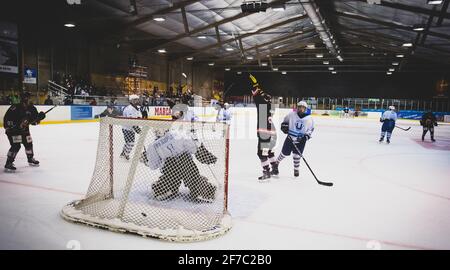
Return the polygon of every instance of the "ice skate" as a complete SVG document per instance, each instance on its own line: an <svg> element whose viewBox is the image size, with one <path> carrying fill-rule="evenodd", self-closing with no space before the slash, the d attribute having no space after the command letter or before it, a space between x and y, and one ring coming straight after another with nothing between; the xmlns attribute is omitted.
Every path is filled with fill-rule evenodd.
<svg viewBox="0 0 450 270"><path fill-rule="evenodd" d="M272 168L271 175L277 177L279 176L278 163L279 162L273 162L272 164L271 162Z"/></svg>
<svg viewBox="0 0 450 270"><path fill-rule="evenodd" d="M294 177L299 177L299 170L294 170Z"/></svg>
<svg viewBox="0 0 450 270"><path fill-rule="evenodd" d="M4 169L5 167L5 172L7 172L11 173L15 172L17 168L16 168L12 162L9 162L5 164Z"/></svg>
<svg viewBox="0 0 450 270"><path fill-rule="evenodd" d="M33 158L29 158L28 160L28 164L31 166L38 167L39 165L39 161L37 161L37 160Z"/></svg>
<svg viewBox="0 0 450 270"><path fill-rule="evenodd" d="M268 170L264 170L263 173L264 174L257 179L262 183L265 182L268 182L270 180L271 176L271 172Z"/></svg>

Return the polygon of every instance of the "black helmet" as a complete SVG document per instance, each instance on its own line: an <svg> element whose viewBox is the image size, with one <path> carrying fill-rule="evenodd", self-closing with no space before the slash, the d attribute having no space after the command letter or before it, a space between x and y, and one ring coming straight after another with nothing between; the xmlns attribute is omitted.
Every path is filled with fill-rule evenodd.
<svg viewBox="0 0 450 270"><path fill-rule="evenodd" d="M28 101L31 95L30 93L25 91L26 92L22 92L20 95L20 98L21 102Z"/></svg>

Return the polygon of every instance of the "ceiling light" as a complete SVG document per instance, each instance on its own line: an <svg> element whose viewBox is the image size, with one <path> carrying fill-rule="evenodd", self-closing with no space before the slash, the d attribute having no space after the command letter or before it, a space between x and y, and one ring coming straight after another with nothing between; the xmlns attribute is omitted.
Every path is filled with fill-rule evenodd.
<svg viewBox="0 0 450 270"><path fill-rule="evenodd" d="M187 57L186 60L191 61L195 58L192 57Z"/></svg>
<svg viewBox="0 0 450 270"><path fill-rule="evenodd" d="M334 71L334 67L329 67L328 70L332 71L333 69Z"/></svg>
<svg viewBox="0 0 450 270"><path fill-rule="evenodd" d="M75 24L71 23L67 23L63 25L66 27L71 28L75 27Z"/></svg>
<svg viewBox="0 0 450 270"><path fill-rule="evenodd" d="M201 35L203 36L199 36L196 38L201 39L206 39L206 36Z"/></svg>
<svg viewBox="0 0 450 270"><path fill-rule="evenodd" d="M278 68L275 67L271 69L274 71L278 71Z"/></svg>
<svg viewBox="0 0 450 270"><path fill-rule="evenodd" d="M261 62L261 66L266 66L269 65L265 62Z"/></svg>
<svg viewBox="0 0 450 270"><path fill-rule="evenodd" d="M279 45L277 46L274 47L275 50L283 47L285 45Z"/></svg>
<svg viewBox="0 0 450 270"><path fill-rule="evenodd" d="M274 5L273 7L272 5L272 10L275 11L284 11L285 9L285 5Z"/></svg>
<svg viewBox="0 0 450 270"><path fill-rule="evenodd" d="M310 44L306 45L306 48L309 49L315 49L315 44Z"/></svg>
<svg viewBox="0 0 450 270"><path fill-rule="evenodd" d="M266 12L266 10L268 7L268 3L260 0L258 1L248 1L241 4L241 11L244 13L251 13Z"/></svg>
<svg viewBox="0 0 450 270"><path fill-rule="evenodd" d="M401 46L406 47L411 47L414 45L411 43L405 43Z"/></svg>
<svg viewBox="0 0 450 270"><path fill-rule="evenodd" d="M246 59L248 60L252 60L253 58L253 56L247 56Z"/></svg>
<svg viewBox="0 0 450 270"><path fill-rule="evenodd" d="M281 74L286 75L288 73L286 71L282 71Z"/></svg>
<svg viewBox="0 0 450 270"><path fill-rule="evenodd" d="M185 78L187 78L186 72L185 74L183 71L182 76Z"/></svg>
<svg viewBox="0 0 450 270"><path fill-rule="evenodd" d="M323 61L323 64L328 65L329 63L329 61Z"/></svg>
<svg viewBox="0 0 450 270"><path fill-rule="evenodd" d="M405 56L402 54L397 54L396 57L398 58L402 58Z"/></svg>
<svg viewBox="0 0 450 270"><path fill-rule="evenodd" d="M158 49L158 53L165 53L168 52L164 49Z"/></svg>
<svg viewBox="0 0 450 270"><path fill-rule="evenodd" d="M236 73L239 75L243 73L240 71Z"/></svg>
<svg viewBox="0 0 450 270"><path fill-rule="evenodd" d="M225 71L230 71L232 69L228 68L225 68Z"/></svg>
<svg viewBox="0 0 450 270"><path fill-rule="evenodd" d="M396 70L393 68L389 68L389 72L394 72Z"/></svg>
<svg viewBox="0 0 450 270"><path fill-rule="evenodd" d="M392 75L392 72L387 71L389 72L385 73L388 75Z"/></svg>
<svg viewBox="0 0 450 270"><path fill-rule="evenodd" d="M422 25L414 25L413 28L414 31L418 31L418 32L426 30L424 29L426 28Z"/></svg>
<svg viewBox="0 0 450 270"><path fill-rule="evenodd" d="M212 62L212 63L207 64L210 66L214 66L215 63Z"/></svg>
<svg viewBox="0 0 450 270"><path fill-rule="evenodd" d="M343 58L339 55L338 54L337 58L341 63L343 60Z"/></svg>
<svg viewBox="0 0 450 270"><path fill-rule="evenodd" d="M228 51L234 51L234 49L230 47L229 47L224 50Z"/></svg>
<svg viewBox="0 0 450 270"><path fill-rule="evenodd" d="M427 4L432 5L438 5L442 4L443 1L441 0L427 0Z"/></svg>
<svg viewBox="0 0 450 270"><path fill-rule="evenodd" d="M334 74L337 74L337 71L333 71L330 73Z"/></svg>
<svg viewBox="0 0 450 270"><path fill-rule="evenodd" d="M323 58L323 54L316 54L316 57L319 58Z"/></svg>
<svg viewBox="0 0 450 270"><path fill-rule="evenodd" d="M393 62L392 65L397 66L399 65L399 62Z"/></svg>
<svg viewBox="0 0 450 270"><path fill-rule="evenodd" d="M161 16L157 16L159 17L154 17L153 20L158 22L162 22L165 21L165 18Z"/></svg>

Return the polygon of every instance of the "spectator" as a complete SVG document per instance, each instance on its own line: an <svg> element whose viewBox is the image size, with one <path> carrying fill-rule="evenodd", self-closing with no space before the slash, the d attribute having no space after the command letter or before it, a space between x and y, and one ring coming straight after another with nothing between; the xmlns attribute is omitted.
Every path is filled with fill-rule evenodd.
<svg viewBox="0 0 450 270"><path fill-rule="evenodd" d="M73 102L70 96L66 96L64 99L64 105L72 105L73 103Z"/></svg>
<svg viewBox="0 0 450 270"><path fill-rule="evenodd" d="M95 98L94 97L90 103L91 106L97 106L97 103Z"/></svg>
<svg viewBox="0 0 450 270"><path fill-rule="evenodd" d="M108 117L112 117L117 116L122 114L117 110L116 110L114 106L110 105L108 105L104 112L103 112L100 114L95 116L95 118L103 117L108 116Z"/></svg>
<svg viewBox="0 0 450 270"><path fill-rule="evenodd" d="M54 104L52 98L51 100L50 95L47 95L47 97L44 102L44 105L53 105Z"/></svg>

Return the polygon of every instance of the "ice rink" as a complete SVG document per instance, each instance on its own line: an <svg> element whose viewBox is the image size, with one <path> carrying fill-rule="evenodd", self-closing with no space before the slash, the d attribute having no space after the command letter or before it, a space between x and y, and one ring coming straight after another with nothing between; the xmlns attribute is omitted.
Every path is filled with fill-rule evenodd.
<svg viewBox="0 0 450 270"><path fill-rule="evenodd" d="M401 120L397 124L404 127L411 126L410 132L395 129L390 145L377 143L381 124L375 119L348 119L315 117L316 128L312 138L307 144L304 154L320 180L335 182L332 188L318 185L302 161L299 179L293 177L292 157L287 158L280 164L280 177L264 184L258 182L257 177L261 175L261 168L256 153L255 121L235 120L232 124L230 148L229 211L233 218L233 229L222 237L208 241L191 243L172 243L126 234L122 234L71 223L62 219L59 214L62 207L69 202L83 197L90 182L95 163L99 127L98 123L43 125L30 128L35 144L36 157L42 164L38 168L28 167L23 146L15 163L19 171L13 174L2 172L9 146L5 135L1 135L0 160L2 167L0 174L0 249L66 249L70 248L93 249L336 249L450 249L450 126L442 124L435 129L436 143L431 143L428 134L425 143L420 140L422 130L418 122ZM286 136L279 133L277 155ZM249 136L236 136L244 130Z"/></svg>

